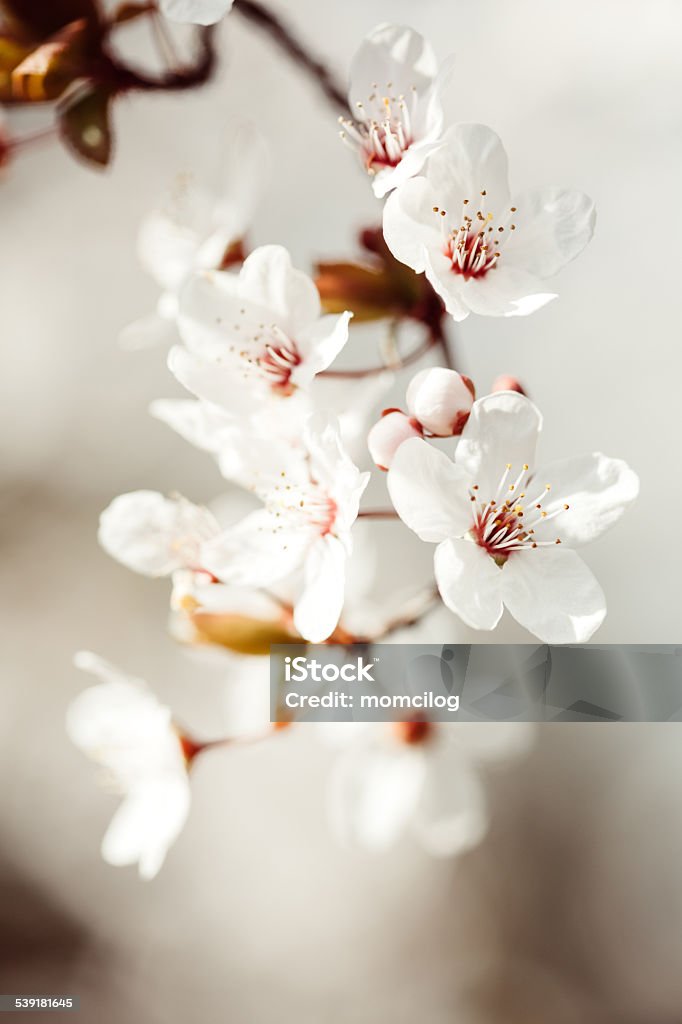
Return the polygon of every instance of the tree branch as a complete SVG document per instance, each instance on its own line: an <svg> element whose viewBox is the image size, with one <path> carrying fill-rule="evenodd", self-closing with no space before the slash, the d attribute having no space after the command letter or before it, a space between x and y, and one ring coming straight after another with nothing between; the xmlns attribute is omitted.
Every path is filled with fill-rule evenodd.
<svg viewBox="0 0 682 1024"><path fill-rule="evenodd" d="M342 113L348 113L348 106L345 91L325 63L312 54L278 17L257 0L236 0L233 11L268 34L272 40L294 63L305 71L316 83L322 93L332 106Z"/></svg>

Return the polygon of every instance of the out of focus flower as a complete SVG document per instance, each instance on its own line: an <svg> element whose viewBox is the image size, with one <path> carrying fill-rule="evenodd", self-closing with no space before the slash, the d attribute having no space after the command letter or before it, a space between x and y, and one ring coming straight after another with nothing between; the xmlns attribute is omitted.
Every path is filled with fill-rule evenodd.
<svg viewBox="0 0 682 1024"><path fill-rule="evenodd" d="M153 577L169 575L178 570L186 569L194 571L201 570L201 546L221 531L215 518L208 509L193 504L181 496L167 498L157 492L143 490L120 495L101 513L98 537L100 544L108 554L133 571Z"/></svg>
<svg viewBox="0 0 682 1024"><path fill-rule="evenodd" d="M433 49L417 32L405 26L383 24L376 27L364 40L351 65L349 99L352 119L340 117L342 139L358 152L363 164L373 179L374 194L379 198L420 171L427 156L439 144L443 123L440 94L450 72L450 61L439 70Z"/></svg>
<svg viewBox="0 0 682 1024"><path fill-rule="evenodd" d="M171 368L193 367L196 393L207 397L215 392L218 381L226 388L221 397L229 401L233 396L243 405L250 404L249 393L263 394L273 392L279 397L291 396L298 388L307 389L316 375L330 365L347 342L350 313L321 316L320 298L314 283L306 274L293 267L288 252L281 246L268 245L255 250L245 261L238 275L216 272L195 275L182 292L178 324L188 351L179 348L172 353ZM201 384L201 372L206 384Z"/></svg>
<svg viewBox="0 0 682 1024"><path fill-rule="evenodd" d="M124 795L124 800L108 827L102 843L102 856L110 865L121 866L137 863L141 877L150 879L157 874L169 849L184 826L190 808L190 790L187 767L193 752L174 727L169 709L160 704L144 683L123 673L92 653L80 652L74 661L78 667L97 676L101 682L81 693L69 707L66 721L69 738L86 754L105 768L115 789Z"/></svg>
<svg viewBox="0 0 682 1024"><path fill-rule="evenodd" d="M162 290L155 312L132 323L121 333L121 343L127 347L139 347L173 339L175 335L173 325L178 313L179 294L183 286L198 269L224 269L243 261L243 240L262 192L269 165L267 146L259 132L251 126L243 125L231 132L228 151L221 170L219 185L196 182L191 175L180 175L160 205L143 220L138 237L138 254L141 264Z"/></svg>
<svg viewBox="0 0 682 1024"><path fill-rule="evenodd" d="M498 136L487 125L459 124L448 130L442 146L429 157L423 175L406 182L388 198L384 211L384 238L395 256L418 273L424 273L455 320L463 320L472 312L485 315L508 316L529 314L557 296L544 290L544 282L582 251L593 235L595 212L593 201L583 193L551 187L510 196L506 154Z"/></svg>
<svg viewBox="0 0 682 1024"><path fill-rule="evenodd" d="M315 414L307 425L303 441L304 454L294 450L275 482L271 476L259 492L265 508L254 512L203 547L203 564L218 580L245 586L268 587L302 569L303 581L294 609L293 621L300 635L311 642L320 642L330 635L338 622L343 603L347 559L352 549L351 528L357 517L360 499L370 475L360 472L342 447L337 423L324 414Z"/></svg>
<svg viewBox="0 0 682 1024"><path fill-rule="evenodd" d="M385 470L389 469L395 454L401 444L410 438L420 437L426 434L430 436L447 437L460 434L468 419L475 396L475 388L470 379L450 369L441 367L431 367L418 372L408 386L406 397L409 415L398 409L387 409L369 432L368 445L371 456L378 468Z"/></svg>
<svg viewBox="0 0 682 1024"><path fill-rule="evenodd" d="M184 23L192 23L202 25L213 25L232 9L234 0L160 0L160 7L163 14L171 20Z"/></svg>
<svg viewBox="0 0 682 1024"><path fill-rule="evenodd" d="M435 578L445 604L471 628L494 630L506 606L516 620L546 643L585 642L601 624L607 611L604 595L594 576L572 547L594 539L617 521L639 492L638 476L623 462L598 453L573 458L535 469L535 449L541 425L540 413L528 399L516 393L500 392L476 401L455 453L454 462L443 452L418 439L406 441L395 454L388 478L389 492L400 517L422 540L439 544L435 553Z"/></svg>
<svg viewBox="0 0 682 1024"><path fill-rule="evenodd" d="M413 721L390 723L337 723L323 726L323 734L343 747L334 767L330 783L329 804L332 826L342 839L378 851L385 849L410 830L431 853L443 856L459 854L479 843L485 834L488 824L485 793L479 777L478 765L508 759L527 751L533 733L525 723L484 724L480 723L452 724Z"/></svg>

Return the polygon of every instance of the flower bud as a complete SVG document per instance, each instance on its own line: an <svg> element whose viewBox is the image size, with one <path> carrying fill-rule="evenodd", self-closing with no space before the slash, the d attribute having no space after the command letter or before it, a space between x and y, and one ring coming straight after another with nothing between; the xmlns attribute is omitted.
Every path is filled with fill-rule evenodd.
<svg viewBox="0 0 682 1024"><path fill-rule="evenodd" d="M492 387L492 392L509 391L513 391L525 396L526 392L518 380L514 377L510 375L500 375L494 380Z"/></svg>
<svg viewBox="0 0 682 1024"><path fill-rule="evenodd" d="M407 403L409 411L424 429L434 436L446 437L460 434L468 419L475 396L475 389L471 380L453 370L441 367L431 367L423 370L416 374L407 388Z"/></svg>
<svg viewBox="0 0 682 1024"><path fill-rule="evenodd" d="M388 409L371 429L368 436L368 447L372 458L378 468L387 471L398 448L403 442L413 437L421 437L422 433L417 423L400 410L396 409Z"/></svg>

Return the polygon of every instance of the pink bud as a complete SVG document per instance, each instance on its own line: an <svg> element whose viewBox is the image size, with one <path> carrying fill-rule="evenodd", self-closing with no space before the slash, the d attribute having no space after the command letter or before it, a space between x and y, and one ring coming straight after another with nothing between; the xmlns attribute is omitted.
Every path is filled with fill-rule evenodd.
<svg viewBox="0 0 682 1024"><path fill-rule="evenodd" d="M494 380L492 387L492 392L509 391L513 391L525 396L526 392L520 383L515 377L508 375L500 375Z"/></svg>
<svg viewBox="0 0 682 1024"><path fill-rule="evenodd" d="M410 412L426 431L433 435L444 437L460 434L468 419L475 396L475 389L471 380L453 370L441 367L432 367L421 371L414 376L407 389L407 404Z"/></svg>
<svg viewBox="0 0 682 1024"><path fill-rule="evenodd" d="M418 423L399 409L386 409L379 420L371 429L368 436L368 446L371 456L377 467L385 471L389 469L393 458L399 446L410 438L423 436Z"/></svg>

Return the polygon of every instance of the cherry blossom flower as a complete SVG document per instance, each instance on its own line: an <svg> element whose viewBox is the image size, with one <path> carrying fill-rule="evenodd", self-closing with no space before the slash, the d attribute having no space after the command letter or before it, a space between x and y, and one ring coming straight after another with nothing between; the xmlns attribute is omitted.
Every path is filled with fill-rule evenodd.
<svg viewBox="0 0 682 1024"><path fill-rule="evenodd" d="M107 770L116 789L125 795L107 830L102 843L102 856L110 865L121 866L138 863L140 876L149 880L158 873L169 849L184 826L190 808L190 790L187 768L190 754L184 750L181 737L174 727L169 709L160 704L144 683L123 673L92 653L79 651L75 659L76 666L97 676L100 682L81 693L70 706L67 713L67 732L72 742Z"/></svg>
<svg viewBox="0 0 682 1024"><path fill-rule="evenodd" d="M340 118L342 139L356 151L373 180L373 192L379 198L420 171L426 158L439 144L443 123L440 95L450 73L451 61L446 62L439 72L434 52L428 42L410 27L382 23L367 36L353 59L350 76L349 104L353 118Z"/></svg>
<svg viewBox="0 0 682 1024"><path fill-rule="evenodd" d="M485 794L477 769L481 764L507 760L525 752L531 744L532 728L525 723L468 723L458 724L412 721L389 723L330 723L321 727L323 736L343 748L333 768L329 790L329 810L332 826L343 841L358 844L376 851L385 850L409 830L433 855L448 856L459 854L479 843L487 831L488 819Z"/></svg>
<svg viewBox="0 0 682 1024"><path fill-rule="evenodd" d="M178 377L203 370L212 383L209 399L219 389L233 404L248 408L252 403L251 395L287 397L310 386L315 376L330 365L347 342L351 313L322 316L319 294L312 280L304 273L293 267L288 252L282 246L268 245L256 249L245 261L238 276L224 271L196 274L182 292L178 325L187 349L178 348L171 353L170 367Z"/></svg>
<svg viewBox="0 0 682 1024"><path fill-rule="evenodd" d="M195 505L181 496L167 498L157 492L142 490L119 495L101 514L98 537L100 544L108 554L133 571L153 577L169 575L179 570L201 571L201 546L220 532L220 526L211 512L206 508Z"/></svg>
<svg viewBox="0 0 682 1024"><path fill-rule="evenodd" d="M202 25L213 25L232 9L234 0L160 0L160 8L163 14L171 20L184 23L192 23Z"/></svg>
<svg viewBox="0 0 682 1024"><path fill-rule="evenodd" d="M489 127L478 124L457 124L446 133L441 147L429 157L423 175L407 181L388 198L384 211L384 236L393 255L418 273L424 273L455 320L464 320L470 312L494 316L528 315L557 296L546 291L543 282L579 254L592 237L596 214L592 200L582 193L550 186L512 196L509 191L506 154L498 136Z"/></svg>
<svg viewBox="0 0 682 1024"><path fill-rule="evenodd" d="M129 349L174 339L173 325L178 313L179 295L183 286L197 270L227 267L242 260L241 241L253 217L269 169L269 158L266 144L259 131L252 126L244 124L230 130L229 149L217 178L219 183L198 181L190 174L180 175L159 206L144 218L138 236L138 256L142 265L162 290L155 312L128 325L121 334L121 343Z"/></svg>
<svg viewBox="0 0 682 1024"><path fill-rule="evenodd" d="M444 603L470 627L491 631L497 626L505 605L516 620L546 643L585 642L601 624L607 611L604 595L594 576L572 547L594 539L616 522L638 493L638 477L624 462L595 453L534 469L536 444L541 426L541 414L529 400L516 392L499 392L476 401L456 449L454 462L443 452L418 439L408 440L396 452L388 477L389 492L400 517L423 540L438 544L435 555L435 577Z"/></svg>
<svg viewBox="0 0 682 1024"><path fill-rule="evenodd" d="M202 553L204 567L222 582L266 588L302 568L303 578L293 617L295 627L304 639L318 643L330 635L338 622L343 603L347 559L352 551L351 528L357 517L360 499L370 475L360 472L342 447L337 422L320 412L312 417L306 426L303 441L304 453L293 451L277 476L267 475L259 492L264 506L204 545Z"/></svg>

